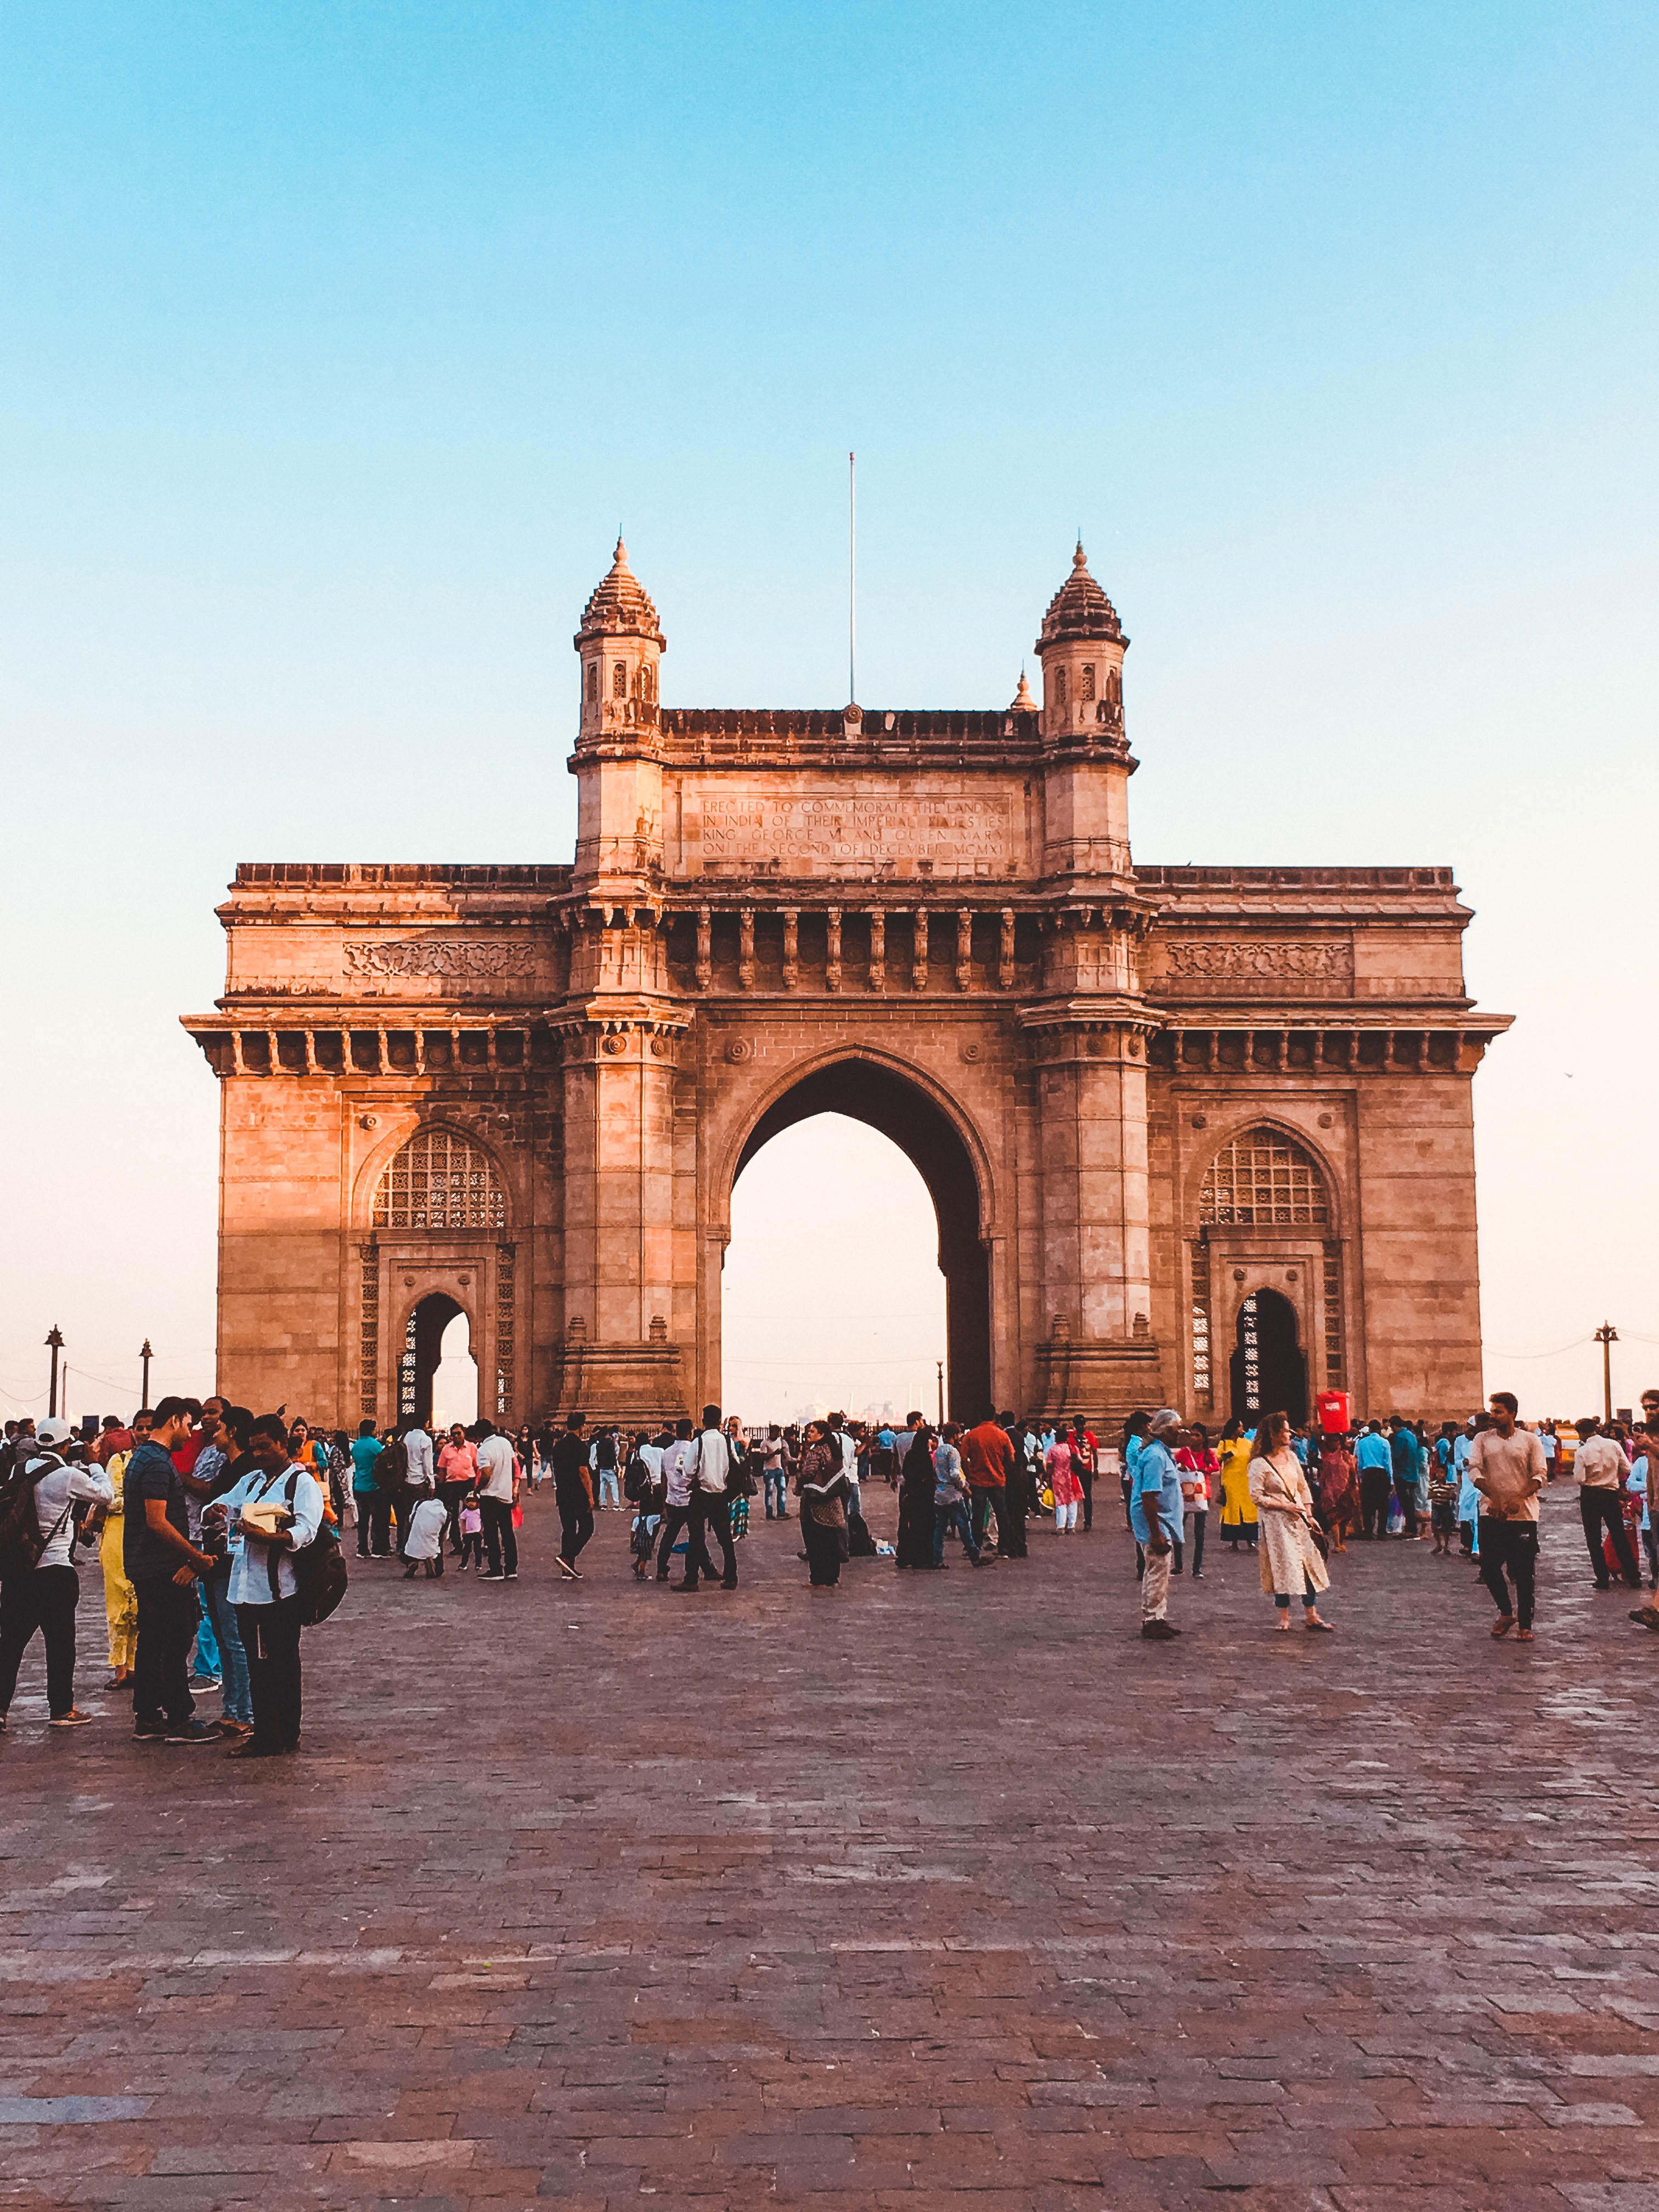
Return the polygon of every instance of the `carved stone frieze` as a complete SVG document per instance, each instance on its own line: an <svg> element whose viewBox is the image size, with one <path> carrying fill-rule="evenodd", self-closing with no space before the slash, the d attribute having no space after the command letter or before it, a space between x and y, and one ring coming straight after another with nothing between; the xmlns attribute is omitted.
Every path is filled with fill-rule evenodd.
<svg viewBox="0 0 1659 2212"><path fill-rule="evenodd" d="M533 947L526 942L445 935L391 940L371 939L347 942L343 948L347 975L456 981L495 979L528 975L533 966Z"/></svg>
<svg viewBox="0 0 1659 2212"><path fill-rule="evenodd" d="M1173 990L1188 990L1209 995L1259 995L1267 991L1286 988L1323 995L1351 993L1353 979L1352 941L1346 934L1296 938L1266 933L1247 936L1241 933L1221 938L1166 937L1157 945L1150 982Z"/></svg>

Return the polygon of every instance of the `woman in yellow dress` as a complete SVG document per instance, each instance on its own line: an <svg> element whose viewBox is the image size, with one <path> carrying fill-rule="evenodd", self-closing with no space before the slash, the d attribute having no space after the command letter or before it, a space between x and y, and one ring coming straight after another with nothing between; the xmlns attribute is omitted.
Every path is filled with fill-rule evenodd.
<svg viewBox="0 0 1659 2212"><path fill-rule="evenodd" d="M107 1509L99 1545L109 1634L109 1664L112 1671L112 1687L123 1685L130 1680L136 1656L137 1615L136 1591L125 1575L124 1565L125 1522L124 1511L125 1474L131 1452L112 1454L106 1468L114 1492L113 1502Z"/></svg>
<svg viewBox="0 0 1659 2212"><path fill-rule="evenodd" d="M1222 1507L1219 1534L1236 1551L1242 1538L1254 1551L1258 1537L1257 1506L1249 1492L1249 1471L1252 1451L1252 1438L1244 1432L1243 1422L1235 1416L1227 1421L1215 1449L1221 1462Z"/></svg>

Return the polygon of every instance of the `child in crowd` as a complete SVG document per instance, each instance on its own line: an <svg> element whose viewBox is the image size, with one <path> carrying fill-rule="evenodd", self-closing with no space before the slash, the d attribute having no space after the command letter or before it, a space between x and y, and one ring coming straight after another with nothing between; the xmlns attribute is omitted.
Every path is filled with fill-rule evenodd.
<svg viewBox="0 0 1659 2212"><path fill-rule="evenodd" d="M483 1541L482 1529L482 1511L476 1492L469 1491L462 1500L459 1516L461 1542L459 1571L465 1571L471 1563L476 1565L482 1570L483 1564Z"/></svg>
<svg viewBox="0 0 1659 2212"><path fill-rule="evenodd" d="M427 1579L441 1578L443 1572L442 1540L447 1521L447 1510L428 1486L420 1494L412 1512L408 1539L404 1548L405 1579L414 1579L419 1566L423 1564Z"/></svg>
<svg viewBox="0 0 1659 2212"><path fill-rule="evenodd" d="M1447 1463L1437 1454L1431 1462L1428 1486L1434 1554L1450 1557L1453 1541L1458 1532L1458 1507L1461 1486Z"/></svg>

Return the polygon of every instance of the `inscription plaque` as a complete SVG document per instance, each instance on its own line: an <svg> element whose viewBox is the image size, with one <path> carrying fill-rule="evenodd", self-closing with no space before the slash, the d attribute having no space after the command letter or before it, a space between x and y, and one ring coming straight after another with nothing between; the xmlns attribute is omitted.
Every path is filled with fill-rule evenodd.
<svg viewBox="0 0 1659 2212"><path fill-rule="evenodd" d="M705 861L760 864L776 859L854 866L931 860L936 868L1005 864L1014 857L1012 805L1009 795L996 793L858 795L833 789L784 794L703 795L701 806L702 850Z"/></svg>

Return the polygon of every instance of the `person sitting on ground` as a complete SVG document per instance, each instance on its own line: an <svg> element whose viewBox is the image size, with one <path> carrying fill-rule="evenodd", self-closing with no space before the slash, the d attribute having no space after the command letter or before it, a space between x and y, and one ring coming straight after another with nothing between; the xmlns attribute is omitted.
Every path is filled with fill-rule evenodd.
<svg viewBox="0 0 1659 2212"><path fill-rule="evenodd" d="M416 1498L410 1517L410 1533L404 1549L405 1567L404 1579L414 1579L423 1564L427 1579L441 1578L444 1571L443 1539L448 1520L448 1509L431 1488L423 1490Z"/></svg>

